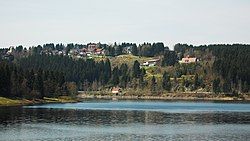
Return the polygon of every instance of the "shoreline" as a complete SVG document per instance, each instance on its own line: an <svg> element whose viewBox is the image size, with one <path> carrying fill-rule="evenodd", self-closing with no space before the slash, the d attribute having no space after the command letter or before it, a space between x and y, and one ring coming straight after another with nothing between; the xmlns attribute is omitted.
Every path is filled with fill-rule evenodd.
<svg viewBox="0 0 250 141"><path fill-rule="evenodd" d="M162 96L123 96L105 95L80 95L77 97L81 100L89 100L93 99L106 100L155 100L172 101L223 101L228 102L232 101L245 102L250 102L250 99L246 98L248 99L233 97L201 97L203 98L195 97L180 97Z"/></svg>
<svg viewBox="0 0 250 141"><path fill-rule="evenodd" d="M86 100L111 100L115 101L120 100L146 100L173 101L194 101L192 102L201 101L209 101L228 102L243 102L250 103L250 98L229 97L222 96L212 97L200 97L190 96L186 97L182 95L183 96L163 96L165 95L159 96L147 96L123 95L117 95L119 96L113 95L96 95L84 94L80 94L75 98L67 97L53 98L49 98L45 97L44 99L36 99L32 100L22 99L11 99L3 97L0 97L0 107L18 106L35 105L41 104L58 103L72 103L83 102Z"/></svg>
<svg viewBox="0 0 250 141"><path fill-rule="evenodd" d="M35 99L31 100L23 99L13 99L2 97L0 97L0 107L6 107L15 106L19 106L36 105L41 104L58 103L73 103L80 102L79 99L74 99L69 97L55 98L50 98L44 97L44 99Z"/></svg>

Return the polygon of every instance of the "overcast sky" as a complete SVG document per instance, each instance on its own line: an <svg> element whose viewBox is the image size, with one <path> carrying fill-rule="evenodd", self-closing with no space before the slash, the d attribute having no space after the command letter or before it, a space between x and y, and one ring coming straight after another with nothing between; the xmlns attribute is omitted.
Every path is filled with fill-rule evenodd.
<svg viewBox="0 0 250 141"><path fill-rule="evenodd" d="M185 43L197 45L202 44L227 43L250 43L250 0L0 0L0 47L5 47L21 45L28 46L49 43L77 43L100 42L108 43L119 42L133 42L137 43L150 42L163 42L171 48L175 43Z"/></svg>

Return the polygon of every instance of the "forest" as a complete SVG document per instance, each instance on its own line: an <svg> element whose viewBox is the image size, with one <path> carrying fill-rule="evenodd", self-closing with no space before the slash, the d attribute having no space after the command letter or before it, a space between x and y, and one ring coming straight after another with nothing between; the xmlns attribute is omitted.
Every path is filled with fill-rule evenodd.
<svg viewBox="0 0 250 141"><path fill-rule="evenodd" d="M249 91L250 79L250 65L249 67L250 61L250 45L238 44L229 45L227 44L211 45L195 46L184 44L176 44L174 48L174 49L177 53L181 53L182 57L186 50L187 51L197 52L197 51L201 54L203 54L203 58L206 54L206 52L211 52L215 59L213 63L213 72L216 76L213 81L213 84L214 92L218 93L219 92L228 92L226 93L235 92L233 93L240 92L247 92Z"/></svg>
<svg viewBox="0 0 250 141"><path fill-rule="evenodd" d="M17 98L34 99L34 98L41 99L44 97L56 97L66 95L72 95L76 94L77 90L74 83L70 82L66 82L63 73L54 71L46 71L42 69L40 69L34 70L36 69L25 70L12 63L4 61L1 61L0 64L0 96L7 97Z"/></svg>
<svg viewBox="0 0 250 141"><path fill-rule="evenodd" d="M52 49L53 50L66 50L68 53L71 49L78 48L86 48L88 45L70 44L66 45L60 44L47 44L27 49L20 46L15 48L16 52L14 55L15 59L7 60L1 56L0 69L0 96L7 97L17 97L30 99L35 98L66 96L75 96L78 90L83 91L96 91L109 90L113 87L120 87L125 90L129 89L138 90L146 90L151 94L156 95L168 92L183 92L187 91L191 92L199 90L217 93L223 93L234 94L243 93L248 93L250 85L250 45L237 44L229 45L212 45L196 46L184 44L176 44L173 51L169 50L163 43L146 43L139 45L132 43L124 43L117 45L116 43L112 46L105 44L100 44L100 47L105 49L105 55L111 57L106 57L98 60L92 59L76 59L68 56L60 55L50 55L41 53L42 50ZM124 54L124 48L131 47L131 54L135 56L144 57L160 57L160 63L156 66L152 68L148 67L141 67L141 63L135 60L131 67L125 62L116 66L112 66L110 59L117 56ZM199 62L195 64L180 64L177 62L187 55L199 58ZM2 56L7 50L1 48L0 55Z"/></svg>

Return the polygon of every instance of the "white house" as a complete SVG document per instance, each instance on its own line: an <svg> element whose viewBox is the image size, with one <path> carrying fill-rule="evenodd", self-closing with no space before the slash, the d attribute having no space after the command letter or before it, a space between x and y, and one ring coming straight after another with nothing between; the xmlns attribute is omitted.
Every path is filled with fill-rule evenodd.
<svg viewBox="0 0 250 141"><path fill-rule="evenodd" d="M161 59L153 59L151 60L146 61L141 65L144 66L150 66L148 67L152 66L156 66L157 64L160 60Z"/></svg>

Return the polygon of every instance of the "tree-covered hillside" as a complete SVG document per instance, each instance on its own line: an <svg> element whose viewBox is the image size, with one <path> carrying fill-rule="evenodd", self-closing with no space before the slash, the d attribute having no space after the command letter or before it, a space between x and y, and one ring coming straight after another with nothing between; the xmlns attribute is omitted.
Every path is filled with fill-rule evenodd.
<svg viewBox="0 0 250 141"><path fill-rule="evenodd" d="M226 45L220 44L222 45L195 46L184 44L177 44L174 48L177 54L178 52L180 57L181 56L188 55L195 56L202 59L200 60L203 61L213 61L213 77L214 81L212 82L219 84L215 85L214 83L214 87L216 86L215 91L218 92L247 92L249 91L250 81L250 45L236 44L230 45Z"/></svg>
<svg viewBox="0 0 250 141"><path fill-rule="evenodd" d="M0 87L1 89L1 96L16 97L27 97L29 98L36 97L40 98L45 96L50 97L55 96L75 94L77 90L92 91L109 91L114 87L121 87L124 91L139 92L145 95L160 95L169 92L210 92L226 94L233 94L248 93L250 88L250 45L235 44L231 45L211 45L195 46L184 44L176 44L173 51L169 50L161 43L154 43L152 44L146 43L139 45L128 43L109 45L100 43L96 44L91 43L86 45L70 44L66 45L58 44L46 44L42 46L26 49L20 46L14 49L2 49L0 53L1 57L0 69L1 73ZM81 57L82 53L89 53L90 49L95 53L99 51L105 51L104 55L95 58ZM193 62L183 62L183 59L188 61L193 59Z"/></svg>

